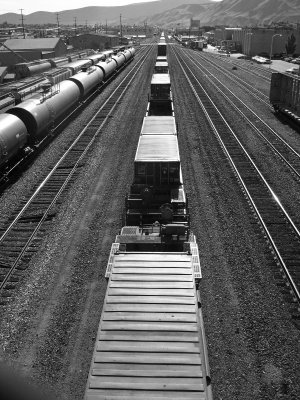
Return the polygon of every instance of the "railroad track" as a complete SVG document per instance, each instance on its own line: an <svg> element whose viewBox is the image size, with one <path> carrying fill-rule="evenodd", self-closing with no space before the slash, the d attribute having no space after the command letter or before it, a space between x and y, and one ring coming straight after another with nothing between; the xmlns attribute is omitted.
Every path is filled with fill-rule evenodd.
<svg viewBox="0 0 300 400"><path fill-rule="evenodd" d="M269 184L251 157L219 111L193 72L183 60L179 60L178 55L172 50L192 91L213 132L216 136L224 151L238 179L243 192L248 199L255 217L263 228L270 245L270 250L274 256L278 268L275 272L276 276L280 272L280 284L289 302L292 316L298 320L300 316L300 275L299 271L300 257L300 232L288 214Z"/></svg>
<svg viewBox="0 0 300 400"><path fill-rule="evenodd" d="M218 58L223 60L223 62L225 62L234 66L236 66L249 74L249 73L254 76L261 78L268 82L272 81L271 80L270 75L270 70L266 68L260 67L257 65L255 65L253 61L247 61L237 60L233 58L229 57L219 56ZM209 57L207 53L206 52L202 52L202 56L210 61L214 58L213 57ZM208 53L211 54L216 58L217 58L218 54L212 53ZM251 69L248 68L251 66Z"/></svg>
<svg viewBox="0 0 300 400"><path fill-rule="evenodd" d="M289 168L294 175L300 180L300 154L286 141L268 124L238 96L219 79L215 76L206 68L187 53L186 54L188 58L194 65L198 69L195 71L201 71L205 70L206 74L206 79L226 100L242 117L251 127L257 136L261 138L280 158L287 168ZM224 90L228 93L227 95Z"/></svg>
<svg viewBox="0 0 300 400"><path fill-rule="evenodd" d="M149 46L138 61L131 69L88 124L84 128L50 172L39 185L29 200L24 201L23 207L14 218L9 225L0 229L0 283L1 303L5 304L12 291L23 275L22 271L26 269L30 260L37 249L49 225L58 212L58 208L68 188L76 178L88 159L89 151L97 138L101 135L102 131L115 109L126 93L128 88L135 77L144 64L154 47Z"/></svg>
<svg viewBox="0 0 300 400"><path fill-rule="evenodd" d="M211 71L211 67L225 75L226 75L226 81L239 87L244 91L245 91L262 103L266 105L268 108L272 109L269 101L269 97L261 91L255 88L250 84L235 74L222 67L219 63L214 62L212 58L204 57L202 53L198 53L192 52L182 49L185 53L185 55L197 63L203 74L203 70L207 74L209 79L209 75L217 79ZM203 61L208 63L208 68L203 65ZM222 86L226 87L223 83ZM248 73L249 71L244 70ZM202 62L200 65L200 61ZM229 88L226 89L230 90Z"/></svg>

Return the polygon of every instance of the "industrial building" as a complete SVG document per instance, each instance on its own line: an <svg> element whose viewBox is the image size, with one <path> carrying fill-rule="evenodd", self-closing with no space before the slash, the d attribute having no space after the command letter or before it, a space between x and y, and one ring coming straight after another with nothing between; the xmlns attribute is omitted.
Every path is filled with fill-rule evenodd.
<svg viewBox="0 0 300 400"><path fill-rule="evenodd" d="M263 54L268 57L273 56L276 54L283 54L287 53L286 46L293 35L295 39L295 48L292 54L300 54L300 30L288 27L268 28L262 27L242 28L236 27L238 28L216 28L215 33L215 43L219 45L227 50L240 52L250 57L261 54Z"/></svg>
<svg viewBox="0 0 300 400"><path fill-rule="evenodd" d="M0 65L10 66L22 62L27 61L31 61L39 59L44 59L57 57L66 55L67 51L67 47L65 43L59 38L49 38L27 39L23 39L9 39L4 42L4 46L0 46Z"/></svg>
<svg viewBox="0 0 300 400"><path fill-rule="evenodd" d="M84 49L88 48L96 50L100 50L100 51L105 49L114 47L119 45L119 40L120 40L119 36L115 35L111 35L102 33L86 33L78 35L69 38L69 44L72 45L74 49Z"/></svg>

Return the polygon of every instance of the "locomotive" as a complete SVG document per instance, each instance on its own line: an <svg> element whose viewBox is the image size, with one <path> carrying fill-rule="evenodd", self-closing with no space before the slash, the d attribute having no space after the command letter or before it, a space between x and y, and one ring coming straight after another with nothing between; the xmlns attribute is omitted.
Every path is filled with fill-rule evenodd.
<svg viewBox="0 0 300 400"><path fill-rule="evenodd" d="M142 126L134 162L134 176L130 191L125 200L125 223L112 245L106 271L108 284L84 399L155 399L162 398L200 399L212 400L212 394L198 282L201 277L198 249L195 238L191 231L185 191L183 183L177 135L178 131L174 115L170 81L170 77L158 81L154 75L151 82L149 102Z"/></svg>
<svg viewBox="0 0 300 400"><path fill-rule="evenodd" d="M117 54L103 61L98 62L93 65L89 65L81 71L58 84L54 81L45 86L42 91L29 98L0 115L0 168L4 169L6 165L18 155L32 151L49 133L53 126L67 114L79 101L83 99L94 89L103 82L105 82L115 71L119 69L133 58L135 53L135 48L130 48L122 52Z"/></svg>

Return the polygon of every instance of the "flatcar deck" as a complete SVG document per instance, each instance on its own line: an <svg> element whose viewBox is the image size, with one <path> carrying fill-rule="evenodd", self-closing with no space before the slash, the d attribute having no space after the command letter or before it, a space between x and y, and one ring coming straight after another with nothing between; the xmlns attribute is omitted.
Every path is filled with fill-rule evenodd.
<svg viewBox="0 0 300 400"><path fill-rule="evenodd" d="M108 399L210 399L210 386L207 386L207 372L202 331L203 325L194 277L193 256L186 253L119 253L113 255L111 270L94 353L85 396L85 400Z"/></svg>

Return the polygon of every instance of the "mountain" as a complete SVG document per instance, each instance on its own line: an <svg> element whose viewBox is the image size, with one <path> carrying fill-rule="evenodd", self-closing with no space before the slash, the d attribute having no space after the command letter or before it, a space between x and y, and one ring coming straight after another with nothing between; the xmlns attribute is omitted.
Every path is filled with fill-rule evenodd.
<svg viewBox="0 0 300 400"><path fill-rule="evenodd" d="M224 0L220 3L216 3L212 9L210 8L205 11L200 10L199 14L194 16L204 22L208 22L213 25L227 25L236 26L255 25L259 24L283 21L296 22L300 21L300 0Z"/></svg>
<svg viewBox="0 0 300 400"><path fill-rule="evenodd" d="M191 17L200 20L202 25L208 25L213 26L217 25L240 26L252 26L284 21L295 22L300 22L300 0L224 0L219 3L182 5L167 11L154 15L147 20L149 25L158 24L167 27L175 27L179 25L188 26Z"/></svg>
<svg viewBox="0 0 300 400"><path fill-rule="evenodd" d="M210 0L157 0L144 3L138 3L120 7L87 7L71 10L67 10L59 12L60 25L73 25L75 17L77 25L88 23L90 26L99 23L104 24L107 19L108 24L119 24L120 13L122 16L122 24L143 24L146 20L148 25L160 25L166 27L174 27L180 25L185 26L189 25L190 18L199 19L202 26L206 25L251 26L266 23L287 21L292 22L300 22L300 0L224 0L217 2ZM56 13L46 12L36 12L25 16L25 24L40 24L51 23L56 24ZM0 15L0 23L6 22L11 23L20 24L20 14L9 13Z"/></svg>
<svg viewBox="0 0 300 400"><path fill-rule="evenodd" d="M94 6L62 11L59 12L59 20L61 25L74 25L74 18L76 18L77 25L88 23L90 26L99 23L105 23L106 19L109 24L113 23L118 24L119 22L120 14L122 14L122 21L125 25L129 21L136 21L143 22L154 14L158 14L174 8L180 5L187 5L193 3L198 5L209 4L217 4L211 0L158 0L142 3L137 3L124 6L106 7L98 7ZM42 24L51 23L56 24L57 19L56 12L49 12L39 11L24 16L24 24ZM20 24L20 14L8 13L0 15L0 23L7 22L7 23Z"/></svg>
<svg viewBox="0 0 300 400"><path fill-rule="evenodd" d="M153 15L153 16L148 18L147 23L150 25L157 25L167 27L175 27L179 25L184 27L188 27L190 23L190 18L196 19L200 19L202 26L203 24L202 16L206 14L209 10L213 10L215 6L215 2L214 4L209 4L199 5L195 4L187 5L182 5L176 8L166 11L162 13Z"/></svg>

